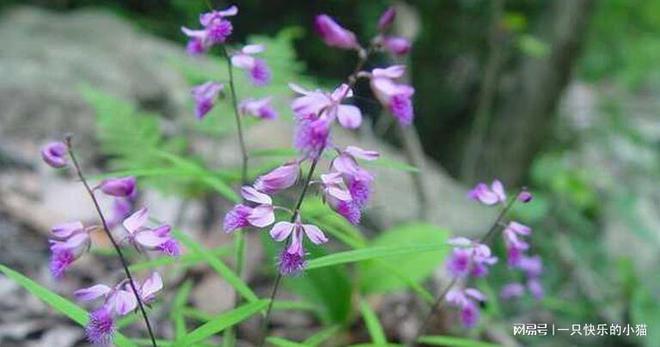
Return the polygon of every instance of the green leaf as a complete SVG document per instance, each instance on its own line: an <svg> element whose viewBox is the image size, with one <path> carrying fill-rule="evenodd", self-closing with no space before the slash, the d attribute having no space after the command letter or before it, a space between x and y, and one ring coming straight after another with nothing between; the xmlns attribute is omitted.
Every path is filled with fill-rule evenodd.
<svg viewBox="0 0 660 347"><path fill-rule="evenodd" d="M448 235L447 231L430 224L419 223L402 225L386 231L371 242L371 247L401 247L424 244L437 247L437 252L411 253L360 263L361 281L360 285L363 293L378 293L395 291L409 286L409 282L418 283L426 279L443 260L447 251L445 244ZM403 280L400 275L391 272L392 267L400 274L404 274L407 280Z"/></svg>
<svg viewBox="0 0 660 347"><path fill-rule="evenodd" d="M267 307L269 300L259 300L254 302L243 305L237 308L217 316L208 322L188 333L181 343L177 343L176 346L188 346L193 343L202 341L250 317L259 312Z"/></svg>
<svg viewBox="0 0 660 347"><path fill-rule="evenodd" d="M184 233L176 230L172 233L189 251L203 258L209 265L213 269L233 287L235 288L240 295L250 302L254 302L258 301L258 298L245 282L240 279L234 272L217 257L204 248L198 243L194 241Z"/></svg>
<svg viewBox="0 0 660 347"><path fill-rule="evenodd" d="M640 284L635 291L631 300L631 312L632 320L631 324L645 324L647 328L647 336L640 337L645 347L660 347L660 306L657 295L654 297L645 285Z"/></svg>
<svg viewBox="0 0 660 347"><path fill-rule="evenodd" d="M360 310L370 336L373 343L380 345L384 345L388 343L384 333L383 329L379 321L375 312L371 308L367 302L363 299L360 303Z"/></svg>
<svg viewBox="0 0 660 347"><path fill-rule="evenodd" d="M265 340L269 343L277 347L310 347L309 345L288 340L283 338L277 337L269 337Z"/></svg>
<svg viewBox="0 0 660 347"><path fill-rule="evenodd" d="M418 254L426 252L438 251L439 246L434 244L421 244L417 245L392 246L363 248L349 251L335 253L318 258L313 259L308 262L307 270L310 270L347 263L360 262L376 258L395 257L403 255Z"/></svg>
<svg viewBox="0 0 660 347"><path fill-rule="evenodd" d="M24 275L9 268L4 265L0 264L0 271L8 277L20 285L32 294L40 299L56 310L65 315L70 319L82 326L86 325L88 321L88 317L89 313L72 302L68 300L40 285ZM113 341L118 347L136 347L137 345L121 334L116 331Z"/></svg>
<svg viewBox="0 0 660 347"><path fill-rule="evenodd" d="M500 345L495 344L486 342L451 336L421 336L417 341L421 343L432 345L444 346L449 347L500 347Z"/></svg>
<svg viewBox="0 0 660 347"><path fill-rule="evenodd" d="M340 330L340 326L336 325L331 326L327 327L316 333L304 341L305 344L309 346L314 347L319 345L336 334Z"/></svg>
<svg viewBox="0 0 660 347"><path fill-rule="evenodd" d="M175 296L173 303L173 307L171 311L170 318L174 323L174 327L175 335L177 341L184 339L187 333L184 314L183 315L183 310L185 307L193 285L192 281L188 280L180 287Z"/></svg>

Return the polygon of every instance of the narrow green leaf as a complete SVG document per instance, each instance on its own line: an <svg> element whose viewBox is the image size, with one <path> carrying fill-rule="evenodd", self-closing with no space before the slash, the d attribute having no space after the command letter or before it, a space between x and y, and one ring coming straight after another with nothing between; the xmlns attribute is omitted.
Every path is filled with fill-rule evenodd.
<svg viewBox="0 0 660 347"><path fill-rule="evenodd" d="M380 345L384 345L388 343L382 327L378 319L376 314L365 300L361 300L360 305L360 310L368 331L373 343Z"/></svg>
<svg viewBox="0 0 660 347"><path fill-rule="evenodd" d="M418 253L437 251L442 246L430 244L419 244L417 245L391 246L362 248L360 249L335 253L325 256L313 259L309 261L306 269L308 270L341 264L364 261L376 258L391 257L403 255L407 255L413 253L420 254Z"/></svg>
<svg viewBox="0 0 660 347"><path fill-rule="evenodd" d="M350 347L400 347L404 346L402 344L390 343L383 344L369 343L362 343L358 344L355 344L347 346Z"/></svg>
<svg viewBox="0 0 660 347"><path fill-rule="evenodd" d="M303 342L310 347L315 347L319 345L328 339L336 334L339 330L341 326L335 325L323 329L310 337Z"/></svg>
<svg viewBox="0 0 660 347"><path fill-rule="evenodd" d="M183 313L183 308L185 308L189 296L193 285L192 281L188 280L180 287L176 294L174 299L170 316L171 320L174 322L174 326L175 336L177 341L184 339L187 333L184 314Z"/></svg>
<svg viewBox="0 0 660 347"><path fill-rule="evenodd" d="M307 302L303 301L276 300L273 304L273 310L296 310L311 311L315 310L315 306Z"/></svg>
<svg viewBox="0 0 660 347"><path fill-rule="evenodd" d="M81 326L85 326L88 321L88 312L67 299L66 299L33 281L29 278L9 268L4 265L0 264L0 271L8 277L20 285L32 294L72 320ZM117 332L114 337L114 343L119 347L136 347L137 345L121 334Z"/></svg>
<svg viewBox="0 0 660 347"><path fill-rule="evenodd" d="M208 322L202 325L189 333L181 343L177 343L177 346L189 346L189 345L206 339L222 331L227 328L236 324L248 318L266 308L268 304L269 300L260 300L246 304L237 308L217 316Z"/></svg>
<svg viewBox="0 0 660 347"><path fill-rule="evenodd" d="M277 337L269 337L265 340L269 343L277 347L309 347L309 345L288 340L283 338Z"/></svg>
<svg viewBox="0 0 660 347"><path fill-rule="evenodd" d="M421 336L417 341L421 343L432 345L444 346L451 347L500 347L500 345L490 343L481 341L464 338L449 336Z"/></svg>
<svg viewBox="0 0 660 347"><path fill-rule="evenodd" d="M245 282L240 279L233 271L218 258L205 249L198 243L185 234L177 230L172 233L189 251L202 257L209 265L213 269L233 287L237 290L237 292L249 302L254 302L258 301L258 298Z"/></svg>

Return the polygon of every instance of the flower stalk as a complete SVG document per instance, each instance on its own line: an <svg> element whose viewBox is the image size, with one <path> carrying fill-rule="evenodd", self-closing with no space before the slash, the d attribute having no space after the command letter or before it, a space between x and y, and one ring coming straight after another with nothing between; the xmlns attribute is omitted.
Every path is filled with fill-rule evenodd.
<svg viewBox="0 0 660 347"><path fill-rule="evenodd" d="M128 263L118 243L111 233L106 220L101 210L100 206L92 188L91 188L84 175L75 155L72 144L72 136L68 135L65 139L67 150L72 162L77 175L85 188L94 205L97 213L102 223L103 230L111 242L117 254L126 275L128 282L138 304L139 309L143 318L149 334L152 346L157 347L156 339L150 322L143 303L132 275L129 269Z"/></svg>

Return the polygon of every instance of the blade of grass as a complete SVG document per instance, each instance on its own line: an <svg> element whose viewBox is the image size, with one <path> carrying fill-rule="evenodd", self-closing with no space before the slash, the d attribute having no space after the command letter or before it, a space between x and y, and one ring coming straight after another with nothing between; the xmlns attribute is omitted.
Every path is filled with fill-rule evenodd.
<svg viewBox="0 0 660 347"><path fill-rule="evenodd" d="M432 345L452 347L500 347L500 345L495 344L486 342L457 337L449 336L441 336L438 335L434 336L424 336L420 337L417 341L421 343Z"/></svg>
<svg viewBox="0 0 660 347"><path fill-rule="evenodd" d="M438 247L437 245L431 245L426 244L422 245L410 245L402 246L380 247L374 247L364 248L342 252L335 253L325 256L313 259L309 261L306 269L311 270L328 266L332 266L340 264L358 262L378 258L402 255L404 254L437 251Z"/></svg>
<svg viewBox="0 0 660 347"><path fill-rule="evenodd" d="M387 341L382 327L379 321L375 312L371 308L367 302L363 299L360 303L360 310L366 326L372 341L374 343L378 345L386 345Z"/></svg>
<svg viewBox="0 0 660 347"><path fill-rule="evenodd" d="M340 330L340 326L334 325L323 329L310 337L304 341L304 345L305 344L311 347L315 347L319 345L329 338L333 336Z"/></svg>

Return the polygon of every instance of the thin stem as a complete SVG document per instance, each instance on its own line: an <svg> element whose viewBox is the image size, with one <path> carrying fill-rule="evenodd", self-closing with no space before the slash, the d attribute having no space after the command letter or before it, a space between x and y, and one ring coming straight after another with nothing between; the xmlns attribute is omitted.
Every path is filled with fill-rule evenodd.
<svg viewBox="0 0 660 347"><path fill-rule="evenodd" d="M247 184L248 153L244 138L240 113L239 113L237 97L234 80L233 66L232 66L230 57L225 46L222 46L222 51L227 63L230 90L233 110L236 122L242 161L241 178L241 184Z"/></svg>
<svg viewBox="0 0 660 347"><path fill-rule="evenodd" d="M143 303L141 299L128 266L128 263L123 254L119 245L111 233L107 223L92 189L88 183L82 172L81 168L73 151L72 140L71 136L66 136L66 141L68 152L78 176L80 180L83 184L94 205L98 215L102 223L104 232L111 242L119 258L131 288L136 299L140 310L145 322L153 347L157 347L156 339L154 334Z"/></svg>
<svg viewBox="0 0 660 347"><path fill-rule="evenodd" d="M434 302L429 312L425 317L422 324L415 335L414 339L410 342L414 346L417 340L424 332L431 319L440 309L449 290L458 282L458 278L454 278L445 288ZM500 225L502 220L513 206L517 200L517 198L522 191L521 190L511 197L506 206L501 210L496 219L492 224L488 231L478 242L485 245L495 233Z"/></svg>

